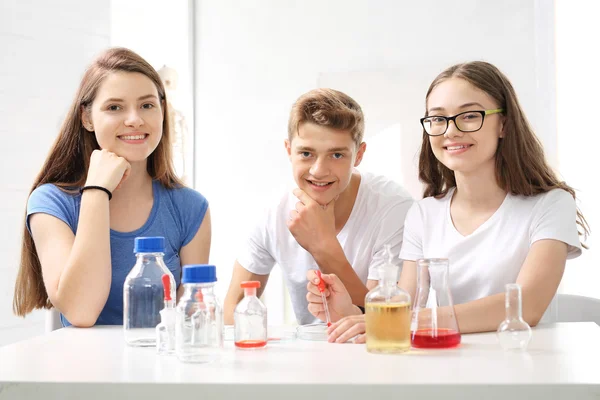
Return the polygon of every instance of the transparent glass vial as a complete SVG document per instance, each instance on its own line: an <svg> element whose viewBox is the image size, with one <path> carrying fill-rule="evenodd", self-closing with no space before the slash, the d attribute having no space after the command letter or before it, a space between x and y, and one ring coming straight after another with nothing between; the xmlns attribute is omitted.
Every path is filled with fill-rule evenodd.
<svg viewBox="0 0 600 400"><path fill-rule="evenodd" d="M175 301L171 298L170 283L170 277L165 274L162 278L164 289L164 308L160 311L161 323L156 328L156 347L158 355L170 355L175 353L175 322L176 318Z"/></svg>
<svg viewBox="0 0 600 400"><path fill-rule="evenodd" d="M379 268L380 277L378 286L367 293L365 301L366 345L368 352L381 353L397 353L409 350L411 346L411 298L407 292L398 287L399 266L395 264L390 244L385 246L387 262Z"/></svg>
<svg viewBox="0 0 600 400"><path fill-rule="evenodd" d="M513 351L522 351L526 350L532 336L532 331L529 325L522 317L522 297L520 284L505 284L505 300L506 316L504 321L502 321L497 330L497 336L501 346L504 350Z"/></svg>

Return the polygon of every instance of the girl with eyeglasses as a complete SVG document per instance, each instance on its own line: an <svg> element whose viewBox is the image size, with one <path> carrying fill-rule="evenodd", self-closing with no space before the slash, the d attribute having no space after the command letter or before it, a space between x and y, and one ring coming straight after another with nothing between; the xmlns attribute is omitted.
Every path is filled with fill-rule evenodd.
<svg viewBox="0 0 600 400"><path fill-rule="evenodd" d="M578 257L582 251L580 236L587 236L589 230L585 219L577 207L574 190L559 179L546 161L541 143L532 131L507 77L494 66L485 62L470 62L452 66L436 77L427 91L425 117L421 119L423 137L419 161L419 177L425 186L422 200L416 203L407 214L400 258L404 260L399 285L414 297L417 283L416 260L423 258L448 258L450 265L450 286L459 327L462 333L493 331L504 318L505 308L504 284L516 282L522 286L523 318L533 327L539 322L555 294L562 277L567 259ZM329 286L329 307L345 317L329 327L329 341L344 342L357 335L355 342L364 342L365 322L360 309L350 303L346 291L338 278L332 275L323 275L323 279ZM308 271L308 298L310 312L317 316L323 308L314 271Z"/></svg>

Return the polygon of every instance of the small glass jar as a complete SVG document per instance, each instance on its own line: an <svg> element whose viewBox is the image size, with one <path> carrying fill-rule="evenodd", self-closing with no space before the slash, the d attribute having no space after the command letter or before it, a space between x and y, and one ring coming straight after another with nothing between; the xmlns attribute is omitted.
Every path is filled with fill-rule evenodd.
<svg viewBox="0 0 600 400"><path fill-rule="evenodd" d="M176 355L181 362L198 363L205 363L213 361L219 357L223 348L223 334L224 328L222 307L214 293L214 287L217 282L215 265L188 265L183 267L182 280L184 292L176 308Z"/></svg>
<svg viewBox="0 0 600 400"><path fill-rule="evenodd" d="M234 342L236 347L242 349L253 349L265 347L267 343L267 309L257 296L257 290L260 286L260 282L256 281L246 281L241 283L241 287L244 289L244 298L239 302L234 311Z"/></svg>

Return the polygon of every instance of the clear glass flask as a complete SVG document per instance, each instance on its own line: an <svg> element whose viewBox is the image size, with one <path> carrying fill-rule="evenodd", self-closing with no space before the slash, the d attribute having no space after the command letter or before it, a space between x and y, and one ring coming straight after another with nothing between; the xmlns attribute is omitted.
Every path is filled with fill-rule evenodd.
<svg viewBox="0 0 600 400"><path fill-rule="evenodd" d="M397 353L409 350L411 345L411 298L407 292L398 287L399 266L394 263L394 257L391 250L391 246L387 245L385 247L387 262L379 268L380 277L378 286L369 291L365 298L366 347L369 352L378 353Z"/></svg>
<svg viewBox="0 0 600 400"><path fill-rule="evenodd" d="M267 343L267 309L257 296L257 290L260 286L260 282L256 281L246 281L241 283L241 286L244 290L244 297L237 305L234 311L234 343L237 348L246 349L253 349L265 347Z"/></svg>
<svg viewBox="0 0 600 400"><path fill-rule="evenodd" d="M176 322L175 326L176 334L175 352L180 361L192 363L205 363L213 361L219 357L223 348L224 327L222 307L214 293L214 287L217 281L215 265L188 265L183 267L182 280L184 292L176 308Z"/></svg>
<svg viewBox="0 0 600 400"><path fill-rule="evenodd" d="M125 279L123 293L123 321L125 342L130 346L156 346L156 327L160 322L160 312L164 307L164 288L162 280L162 275L168 275L170 284L170 292L171 298L175 298L175 279L163 260L165 241L164 237L139 237L134 239L134 249L137 259L136 263Z"/></svg>
<svg viewBox="0 0 600 400"><path fill-rule="evenodd" d="M449 274L449 264L448 259L419 259L417 263L417 290L415 296L411 326L411 336L412 346L416 348L450 348L460 345L461 337L457 321L450 289Z"/></svg>
<svg viewBox="0 0 600 400"><path fill-rule="evenodd" d="M532 331L529 325L522 317L522 297L520 284L505 284L505 297L506 319L502 321L497 330L497 336L501 346L506 350L521 351L526 349L532 337Z"/></svg>
<svg viewBox="0 0 600 400"><path fill-rule="evenodd" d="M156 347L158 355L170 355L175 353L175 322L176 318L175 301L171 296L170 285L170 278L166 273L162 278L164 290L164 307L160 312L161 322L156 328Z"/></svg>

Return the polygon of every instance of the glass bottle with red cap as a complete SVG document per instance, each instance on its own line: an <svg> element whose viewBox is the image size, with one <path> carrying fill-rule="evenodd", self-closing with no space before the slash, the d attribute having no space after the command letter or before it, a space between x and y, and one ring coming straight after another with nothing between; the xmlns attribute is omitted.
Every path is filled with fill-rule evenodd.
<svg viewBox="0 0 600 400"><path fill-rule="evenodd" d="M239 302L234 311L234 335L235 347L243 349L254 349L264 347L267 343L267 311L266 307L257 296L257 290L260 286L260 281L246 281L241 283L241 287L244 289L244 298Z"/></svg>

